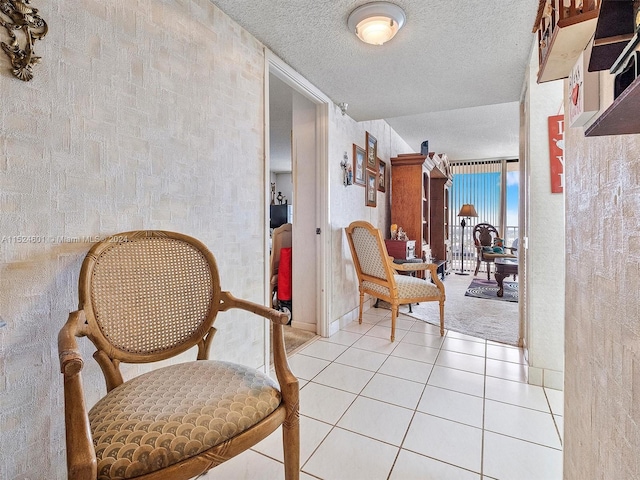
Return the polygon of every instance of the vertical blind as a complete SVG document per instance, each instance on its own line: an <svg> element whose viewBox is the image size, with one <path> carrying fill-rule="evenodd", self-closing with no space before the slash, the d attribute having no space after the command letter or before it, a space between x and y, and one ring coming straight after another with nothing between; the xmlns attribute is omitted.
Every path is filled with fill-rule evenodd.
<svg viewBox="0 0 640 480"><path fill-rule="evenodd" d="M503 159L452 162L453 183L451 189L451 244L453 260L453 268L463 271L474 270L476 262L476 252L472 236L473 226L479 223L490 223L504 236L506 232L504 226L506 219L506 181L507 161ZM464 204L473 204L478 215L478 218L465 218L466 225L464 229L464 252L462 252L462 236L463 230L460 224L463 217L458 217L458 213ZM460 264L462 258L464 265Z"/></svg>

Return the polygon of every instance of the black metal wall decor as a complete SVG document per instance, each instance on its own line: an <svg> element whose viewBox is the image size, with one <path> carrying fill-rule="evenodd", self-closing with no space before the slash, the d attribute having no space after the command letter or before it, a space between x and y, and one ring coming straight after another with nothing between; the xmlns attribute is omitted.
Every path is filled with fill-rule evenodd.
<svg viewBox="0 0 640 480"><path fill-rule="evenodd" d="M38 10L32 7L29 0L0 0L0 26L4 27L9 35L10 39L8 43L0 42L0 45L11 61L13 75L24 82L33 79L33 66L40 62L41 57L35 56L33 50L34 42L43 38L48 33L48 27L46 23L38 14Z"/></svg>

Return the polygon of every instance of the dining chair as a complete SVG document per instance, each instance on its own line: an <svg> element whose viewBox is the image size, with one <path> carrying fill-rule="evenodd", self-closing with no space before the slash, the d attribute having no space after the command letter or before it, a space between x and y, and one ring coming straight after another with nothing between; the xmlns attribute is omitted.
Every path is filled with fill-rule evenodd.
<svg viewBox="0 0 640 480"><path fill-rule="evenodd" d="M364 221L354 221L345 229L357 276L359 292L359 323L362 323L363 306L366 294L387 302L391 305L391 342L395 341L395 328L399 305L431 301L439 301L440 323L440 334L444 336L444 320L445 288L438 276L436 264L427 263L409 263L399 264L393 263L393 258L388 255L382 234L379 230L369 223ZM420 271L429 272L429 278L421 279L405 273Z"/></svg>
<svg viewBox="0 0 640 480"><path fill-rule="evenodd" d="M248 449L269 435L282 424L285 480L299 479L299 396L298 381L289 368L284 347L283 326L287 321L286 315L268 307L237 298L222 290L215 258L203 243L187 235L165 231L133 231L118 234L93 245L84 259L79 276L79 308L70 314L58 337L59 359L63 376L68 480L97 480L135 479L142 480L190 480ZM270 320L273 327L274 367L277 381L253 367L208 358L216 329L213 325L218 313L239 309ZM81 375L85 363L76 337L87 337L95 347L94 356L105 378L106 392L90 409L86 403ZM146 372L125 380L121 367L125 364L147 364ZM186 352L196 358L157 368L153 363L173 358ZM224 328L234 329L229 322Z"/></svg>

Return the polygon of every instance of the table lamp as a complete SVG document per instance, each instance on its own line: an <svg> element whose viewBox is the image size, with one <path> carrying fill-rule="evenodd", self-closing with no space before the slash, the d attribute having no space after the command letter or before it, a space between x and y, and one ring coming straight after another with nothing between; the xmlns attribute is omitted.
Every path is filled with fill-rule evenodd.
<svg viewBox="0 0 640 480"><path fill-rule="evenodd" d="M456 272L456 274L461 275L470 275L464 271L464 230L466 225L465 218L478 217L478 215L473 204L463 204L458 215L460 217L462 217L460 224L462 228L461 241L461 268L460 272Z"/></svg>

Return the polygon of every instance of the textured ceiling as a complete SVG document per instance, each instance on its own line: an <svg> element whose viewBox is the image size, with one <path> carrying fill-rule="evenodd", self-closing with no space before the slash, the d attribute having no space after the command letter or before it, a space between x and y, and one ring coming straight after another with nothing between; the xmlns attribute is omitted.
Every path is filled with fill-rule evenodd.
<svg viewBox="0 0 640 480"><path fill-rule="evenodd" d="M431 150L447 153L450 159L517 156L517 108L533 40L531 30L537 9L538 0L504 0L497 2L482 0L391 0L404 9L407 16L406 24L393 40L380 47L365 44L347 29L347 17L352 10L369 1L363 0L211 0L220 8L283 60L320 89L336 103L345 102L349 104L347 113L356 121L384 119L418 152L422 140L429 139ZM464 130L488 144L502 130L508 138L497 138L495 153L483 146L482 153L459 143L469 143L460 137ZM470 120L486 125L486 133L479 132L480 125L471 125ZM515 126L500 125L500 122L516 121ZM445 115L433 114L446 111Z"/></svg>

